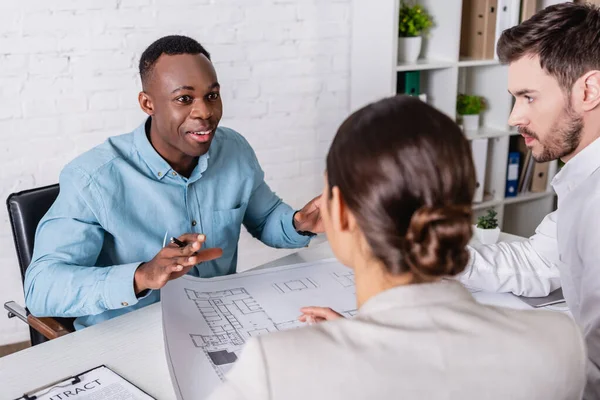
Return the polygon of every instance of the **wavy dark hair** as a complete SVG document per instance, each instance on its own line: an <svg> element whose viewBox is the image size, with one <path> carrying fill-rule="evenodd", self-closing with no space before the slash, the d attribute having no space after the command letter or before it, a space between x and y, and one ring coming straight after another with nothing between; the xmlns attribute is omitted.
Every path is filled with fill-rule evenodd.
<svg viewBox="0 0 600 400"><path fill-rule="evenodd" d="M567 2L547 7L522 23L504 31L497 44L497 51L500 61L508 64L518 60L525 56L539 56L540 66L556 79L566 93L570 93L575 81L589 70L600 70L600 10L596 5Z"/></svg>
<svg viewBox="0 0 600 400"><path fill-rule="evenodd" d="M460 273L468 262L467 244L472 234L472 200L475 188L475 172L469 143L458 126L446 115L416 98L405 96L394 96L368 105L349 116L339 128L327 155L327 175L330 188L337 187L349 209L353 212L375 257L382 261L391 275L412 272L415 282L425 282Z"/></svg>

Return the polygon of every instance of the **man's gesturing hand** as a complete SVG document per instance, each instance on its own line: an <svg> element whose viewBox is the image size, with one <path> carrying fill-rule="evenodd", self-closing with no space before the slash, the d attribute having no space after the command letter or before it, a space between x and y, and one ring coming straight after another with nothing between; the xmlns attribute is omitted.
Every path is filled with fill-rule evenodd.
<svg viewBox="0 0 600 400"><path fill-rule="evenodd" d="M200 249L205 240L205 235L188 233L181 235L178 239L187 245L183 247L179 247L175 244L171 244L161 249L158 253L151 261L141 264L136 271L134 277L134 288L136 295L147 289L159 289L166 285L169 280L176 279L184 275L195 265L201 262L213 260L221 257L223 252L221 248Z"/></svg>

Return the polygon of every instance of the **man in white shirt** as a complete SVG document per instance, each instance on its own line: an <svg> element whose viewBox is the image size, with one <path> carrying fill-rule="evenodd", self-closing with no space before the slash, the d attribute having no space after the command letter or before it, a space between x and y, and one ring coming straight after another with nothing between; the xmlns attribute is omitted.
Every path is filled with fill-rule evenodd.
<svg viewBox="0 0 600 400"><path fill-rule="evenodd" d="M512 292L518 295L543 296L561 286L567 303L585 338L588 350L587 383L585 398L600 398L600 139L600 37L600 10L595 6L570 3L563 3L545 9L523 23L504 32L498 43L497 49L500 60L509 66L508 90L515 98L515 104L509 119L510 125L517 126L535 160L540 163L561 158L566 164L551 182L558 196L558 210L546 216L530 240L520 243L500 243L471 249L471 260L460 280L469 286L500 292Z"/></svg>

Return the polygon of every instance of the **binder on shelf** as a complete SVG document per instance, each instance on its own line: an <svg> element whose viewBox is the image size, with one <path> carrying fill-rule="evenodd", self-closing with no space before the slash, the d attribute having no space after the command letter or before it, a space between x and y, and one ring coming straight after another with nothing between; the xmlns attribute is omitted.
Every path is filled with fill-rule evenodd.
<svg viewBox="0 0 600 400"><path fill-rule="evenodd" d="M547 189L549 164L549 162L541 163L536 162L533 168L530 192L545 192Z"/></svg>
<svg viewBox="0 0 600 400"><path fill-rule="evenodd" d="M471 147L476 175L476 187L473 202L482 202L484 198L484 189L488 148L488 139L473 139L471 142Z"/></svg>
<svg viewBox="0 0 600 400"><path fill-rule="evenodd" d="M522 191L528 164L531 158L531 151L527 147L524 140L521 136L514 136L510 138L509 152L519 152L520 157L519 164L519 176L517 184L517 193L521 193Z"/></svg>
<svg viewBox="0 0 600 400"><path fill-rule="evenodd" d="M520 152L510 152L508 159L506 184L505 197L515 197L518 192L519 174Z"/></svg>
<svg viewBox="0 0 600 400"><path fill-rule="evenodd" d="M522 184L519 191L521 193L525 193L530 191L533 172L534 167L535 165L535 161L532 155L530 150L528 153L528 159L527 163L524 168L525 168L525 171Z"/></svg>
<svg viewBox="0 0 600 400"><path fill-rule="evenodd" d="M498 0L497 7L497 12L494 43L497 44L499 39L503 32L503 31L519 24L520 10L520 0ZM498 54L494 51L494 58L498 59Z"/></svg>
<svg viewBox="0 0 600 400"><path fill-rule="evenodd" d="M420 71L405 71L401 72L398 72L397 81L397 94L404 94L412 96L418 96L421 94L420 83Z"/></svg>
<svg viewBox="0 0 600 400"><path fill-rule="evenodd" d="M462 10L461 40L460 47L460 56L469 57L475 59L493 59L495 52L495 40L498 0L464 0Z"/></svg>
<svg viewBox="0 0 600 400"><path fill-rule="evenodd" d="M537 0L522 0L521 17L521 22L527 20L536 13L537 9Z"/></svg>

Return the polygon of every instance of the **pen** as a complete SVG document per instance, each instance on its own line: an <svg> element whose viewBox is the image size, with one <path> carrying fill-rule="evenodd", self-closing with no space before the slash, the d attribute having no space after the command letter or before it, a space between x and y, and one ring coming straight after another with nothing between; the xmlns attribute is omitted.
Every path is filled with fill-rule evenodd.
<svg viewBox="0 0 600 400"><path fill-rule="evenodd" d="M183 242L174 237L171 237L170 239L171 243L173 243L177 245L177 246L181 248L186 246L186 243Z"/></svg>

